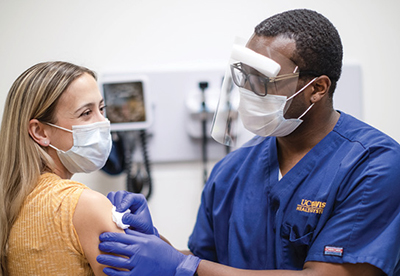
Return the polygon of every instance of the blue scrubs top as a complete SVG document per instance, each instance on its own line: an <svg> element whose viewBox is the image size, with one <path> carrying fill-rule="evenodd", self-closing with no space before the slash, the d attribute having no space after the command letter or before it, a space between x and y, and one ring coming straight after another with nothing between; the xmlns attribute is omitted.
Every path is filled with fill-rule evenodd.
<svg viewBox="0 0 400 276"><path fill-rule="evenodd" d="M400 275L400 145L391 138L370 126L342 112L334 129L310 151L280 180L276 141L276 137L268 137L259 145L241 148L229 154L215 166L204 189L196 223L189 241L189 248L197 257L238 268L259 270L268 269L286 269L301 270L305 262L312 261L335 263L369 263L379 268L389 275Z"/></svg>

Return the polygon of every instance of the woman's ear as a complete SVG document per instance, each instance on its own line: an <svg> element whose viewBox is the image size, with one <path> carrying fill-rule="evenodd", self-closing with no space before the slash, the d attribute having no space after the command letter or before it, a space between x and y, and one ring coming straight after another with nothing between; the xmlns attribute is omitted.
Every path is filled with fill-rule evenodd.
<svg viewBox="0 0 400 276"><path fill-rule="evenodd" d="M28 130L30 135L35 142L44 147L47 147L50 143L49 138L44 127L43 123L40 122L36 119L31 119L29 123L29 130Z"/></svg>
<svg viewBox="0 0 400 276"><path fill-rule="evenodd" d="M313 85L314 89L310 99L311 103L315 103L321 100L324 96L328 95L330 87L331 87L331 82L329 77L325 75L322 75L316 79Z"/></svg>

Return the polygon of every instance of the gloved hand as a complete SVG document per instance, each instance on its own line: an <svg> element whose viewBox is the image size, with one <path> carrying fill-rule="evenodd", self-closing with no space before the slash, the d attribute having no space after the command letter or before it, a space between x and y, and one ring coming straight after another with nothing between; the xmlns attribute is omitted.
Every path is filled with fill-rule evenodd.
<svg viewBox="0 0 400 276"><path fill-rule="evenodd" d="M181 253L159 238L153 235L145 234L127 229L126 234L120 233L105 232L100 235L100 239L99 250L106 252L125 256L129 258L102 254L97 257L97 261L102 264L121 269L127 269L129 272L119 270L107 267L103 270L106 275L113 276L145 276L149 275L178 276L193 276L199 264L200 259L191 255L187 256Z"/></svg>
<svg viewBox="0 0 400 276"><path fill-rule="evenodd" d="M154 234L159 236L157 229L153 225L152 220L145 197L141 194L137 194L124 191L119 191L115 192L110 192L107 196L113 205L116 206L116 212L124 212L129 208L131 211L131 213L126 213L122 218L123 223L131 226L131 229L147 234Z"/></svg>

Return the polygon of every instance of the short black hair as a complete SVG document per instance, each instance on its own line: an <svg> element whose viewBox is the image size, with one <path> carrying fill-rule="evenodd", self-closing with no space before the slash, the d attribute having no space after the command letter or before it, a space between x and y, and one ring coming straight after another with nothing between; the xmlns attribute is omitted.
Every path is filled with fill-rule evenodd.
<svg viewBox="0 0 400 276"><path fill-rule="evenodd" d="M338 31L334 26L327 18L315 11L304 9L296 9L277 14L264 20L255 27L255 34L259 36L275 37L281 35L295 40L296 46L296 50L292 59L299 67L300 71L310 71L315 72L315 75L325 75L329 77L332 82L329 94L332 97L336 84L340 77L342 68L343 49L340 37Z"/></svg>

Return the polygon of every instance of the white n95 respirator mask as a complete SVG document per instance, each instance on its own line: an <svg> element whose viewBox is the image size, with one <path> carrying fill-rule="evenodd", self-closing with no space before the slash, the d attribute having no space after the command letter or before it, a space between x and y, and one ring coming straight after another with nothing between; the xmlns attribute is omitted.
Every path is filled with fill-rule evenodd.
<svg viewBox="0 0 400 276"><path fill-rule="evenodd" d="M82 172L89 173L101 169L105 164L111 151L112 146L112 142L110 130L110 123L107 119L106 121L98 122L92 124L82 125L76 125L72 126L72 130L67 129L53 124L47 123L49 125L65 131L73 133L73 146L67 151L63 151L50 144L49 146L57 151L57 154L61 162L70 173L77 173Z"/></svg>

